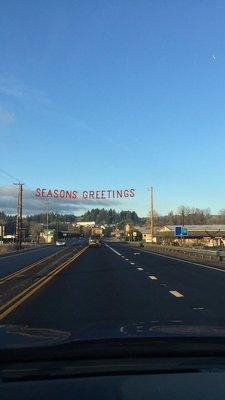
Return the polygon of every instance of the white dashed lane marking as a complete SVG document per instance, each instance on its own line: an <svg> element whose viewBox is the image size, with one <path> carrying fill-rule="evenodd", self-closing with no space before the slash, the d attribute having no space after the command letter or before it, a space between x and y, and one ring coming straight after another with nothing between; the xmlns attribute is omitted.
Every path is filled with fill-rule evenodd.
<svg viewBox="0 0 225 400"><path fill-rule="evenodd" d="M133 254L135 255L139 255L141 254L137 252L135 253Z"/></svg>
<svg viewBox="0 0 225 400"><path fill-rule="evenodd" d="M182 294L177 291L169 291L172 295L178 298L184 297Z"/></svg>
<svg viewBox="0 0 225 400"><path fill-rule="evenodd" d="M173 290L168 292L170 293L174 296L178 298L180 298L185 297L182 294L177 291ZM108 245L106 243L105 245L116 254L120 256L124 259L125 258L126 261L129 261L129 259L124 257L122 254L118 252L114 249ZM157 280L158 278L154 276L150 276L148 277L152 280ZM137 270L142 271L143 271L143 268L139 267L138 266ZM130 263L131 265L135 265L135 263L131 262ZM133 253L136 255L141 254L139 253Z"/></svg>

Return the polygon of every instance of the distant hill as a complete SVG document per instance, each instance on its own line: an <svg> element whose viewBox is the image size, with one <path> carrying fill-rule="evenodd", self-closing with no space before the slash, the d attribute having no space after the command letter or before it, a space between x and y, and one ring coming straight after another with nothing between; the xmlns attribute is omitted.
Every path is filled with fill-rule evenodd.
<svg viewBox="0 0 225 400"><path fill-rule="evenodd" d="M114 209L110 209L108 210L95 208L87 212L79 218L79 221L95 221L96 225L105 224L109 225L113 224L117 224L120 223L124 221L130 222L135 224L143 222L142 221L142 219L138 217L137 213L133 211L122 211L118 212Z"/></svg>
<svg viewBox="0 0 225 400"><path fill-rule="evenodd" d="M117 224L118 226L122 226L126 223L136 224L140 224L144 223L145 218L139 218L136 212L132 211L122 211L118 212L114 209L107 210L103 208L104 209L95 208L78 217L72 214L61 214L57 213L49 212L48 218L49 228L62 229L67 229L67 223L73 223L77 221L94 221L98 225L104 224L108 225L112 225ZM47 217L46 213L24 216L23 221L23 226L29 230L33 224L41 224L46 226L47 221ZM8 215L0 211L0 225L3 224L6 228L6 234L11 234L15 233L16 227L16 215Z"/></svg>

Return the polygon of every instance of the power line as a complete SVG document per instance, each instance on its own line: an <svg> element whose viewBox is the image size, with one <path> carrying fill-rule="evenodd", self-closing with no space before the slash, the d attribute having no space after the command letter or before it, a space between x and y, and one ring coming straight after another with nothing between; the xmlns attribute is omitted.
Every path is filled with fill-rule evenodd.
<svg viewBox="0 0 225 400"><path fill-rule="evenodd" d="M12 180L8 178L2 174L1 175L0 178L4 180L5 180L5 182L9 183L10 181L10 184ZM1 170L0 172L1 173Z"/></svg>
<svg viewBox="0 0 225 400"><path fill-rule="evenodd" d="M8 177L8 178L18 181L18 179L4 170L1 168L0 167L0 171Z"/></svg>

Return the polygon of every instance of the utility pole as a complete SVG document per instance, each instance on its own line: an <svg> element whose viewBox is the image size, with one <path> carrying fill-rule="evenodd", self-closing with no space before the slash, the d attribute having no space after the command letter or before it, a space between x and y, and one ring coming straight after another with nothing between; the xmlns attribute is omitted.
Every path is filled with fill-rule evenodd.
<svg viewBox="0 0 225 400"><path fill-rule="evenodd" d="M46 218L47 222L46 220L47 224L47 245L48 243L48 238L49 232L48 234L49 228L49 201L47 201L47 213Z"/></svg>
<svg viewBox="0 0 225 400"><path fill-rule="evenodd" d="M149 190L150 192L150 226L151 238L153 241L154 231L154 215L153 198L153 188L152 186Z"/></svg>
<svg viewBox="0 0 225 400"><path fill-rule="evenodd" d="M23 187L24 183L20 183L14 183L14 185L18 186L18 190L17 207L16 229L16 237L17 247L20 251L21 248L22 240L22 233L23 229L22 224L22 220L23 202Z"/></svg>
<svg viewBox="0 0 225 400"><path fill-rule="evenodd" d="M58 216L57 219L57 232L56 237L58 240L59 236L59 225Z"/></svg>

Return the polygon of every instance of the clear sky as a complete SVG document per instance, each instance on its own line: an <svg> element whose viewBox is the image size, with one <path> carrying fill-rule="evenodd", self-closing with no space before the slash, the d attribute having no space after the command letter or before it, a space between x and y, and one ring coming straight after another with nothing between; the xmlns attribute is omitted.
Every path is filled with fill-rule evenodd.
<svg viewBox="0 0 225 400"><path fill-rule="evenodd" d="M147 186L153 185L156 192L156 209L162 214L183 204L202 208L210 207L213 212L225 207L225 48L225 2L202 0L134 0L76 0L1 0L0 7L0 167L9 173L26 183L27 188L45 187L50 188L81 189L135 188L137 192L135 199L123 202L116 207L134 209L141 215L146 215L148 202ZM0 186L8 185L3 174L0 174Z"/></svg>

